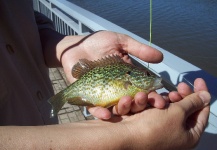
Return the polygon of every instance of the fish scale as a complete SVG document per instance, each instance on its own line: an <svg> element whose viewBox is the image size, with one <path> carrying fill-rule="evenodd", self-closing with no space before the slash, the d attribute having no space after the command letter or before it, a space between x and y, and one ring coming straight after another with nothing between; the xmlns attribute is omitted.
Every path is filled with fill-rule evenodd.
<svg viewBox="0 0 217 150"><path fill-rule="evenodd" d="M145 92L147 93L151 91L162 87L161 79L155 75L151 74L148 70L142 69L132 65L125 62L118 56L108 56L108 57L101 59L97 61L90 61L83 59L74 66L72 70L72 75L77 77L78 80L62 91L49 99L49 101L53 107L52 115L56 115L63 105L67 102L74 105L87 106L94 106L109 107L117 104L120 98L127 95L133 97L136 93L141 92Z"/></svg>

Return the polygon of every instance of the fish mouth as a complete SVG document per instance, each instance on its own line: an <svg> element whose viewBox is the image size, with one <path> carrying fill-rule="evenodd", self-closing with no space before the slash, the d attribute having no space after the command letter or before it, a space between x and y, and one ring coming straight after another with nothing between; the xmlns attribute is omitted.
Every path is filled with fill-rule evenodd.
<svg viewBox="0 0 217 150"><path fill-rule="evenodd" d="M159 89L163 87L163 86L162 82L161 84L162 78L156 78L153 83L153 88L155 89Z"/></svg>

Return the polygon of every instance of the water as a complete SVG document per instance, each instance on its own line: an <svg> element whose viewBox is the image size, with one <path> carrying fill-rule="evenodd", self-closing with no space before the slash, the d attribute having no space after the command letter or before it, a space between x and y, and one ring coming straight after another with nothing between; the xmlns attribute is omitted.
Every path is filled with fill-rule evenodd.
<svg viewBox="0 0 217 150"><path fill-rule="evenodd" d="M184 59L205 70L209 73L217 77L217 0L163 0L153 0L153 12L152 43L153 43ZM149 40L149 0L76 0L70 0L71 2L104 18L142 37L147 40Z"/></svg>

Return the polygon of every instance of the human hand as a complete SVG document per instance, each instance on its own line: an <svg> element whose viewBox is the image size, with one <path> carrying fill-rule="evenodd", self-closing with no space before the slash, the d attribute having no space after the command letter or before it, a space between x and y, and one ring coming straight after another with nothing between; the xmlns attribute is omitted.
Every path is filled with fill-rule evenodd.
<svg viewBox="0 0 217 150"><path fill-rule="evenodd" d="M187 85L182 83L178 86L178 93L170 93L169 97L175 98L172 101L175 103L169 103L168 107L164 109L159 109L153 108L147 109L142 112L125 118L122 122L126 125L127 133L131 133L133 138L131 140L131 146L136 149L189 149L194 147L198 142L205 128L208 121L209 111L210 108L209 105L211 97L207 90L204 80L200 79L196 79L194 83L195 90L194 88L195 93L191 93L191 91ZM115 121L115 119L121 119L119 118L112 118L114 119L109 121ZM181 101L180 97L184 97ZM184 90L185 87L188 90Z"/></svg>
<svg viewBox="0 0 217 150"><path fill-rule="evenodd" d="M86 58L90 60L96 60L101 58L105 56L113 54L118 55L123 58L124 61L131 63L131 61L128 55L129 53L147 62L157 63L163 60L163 56L160 51L138 42L126 35L116 33L107 31L101 31L86 37L82 36L72 36L66 37L61 43L63 44L56 46L65 50L58 54L58 56L62 63L65 72L68 79L71 83L75 81L71 74L71 70L75 63L76 63L82 58ZM155 93L157 92L152 92L148 95L141 92L136 94L133 102L133 98L128 96L121 98L117 106L112 109L113 114L124 115L130 112L134 112L132 113L138 112L142 110L146 107L147 101L152 98L151 105L158 108L164 108L165 102L162 97ZM89 112L99 119L108 119L111 117L111 113L108 109L100 107L89 107Z"/></svg>

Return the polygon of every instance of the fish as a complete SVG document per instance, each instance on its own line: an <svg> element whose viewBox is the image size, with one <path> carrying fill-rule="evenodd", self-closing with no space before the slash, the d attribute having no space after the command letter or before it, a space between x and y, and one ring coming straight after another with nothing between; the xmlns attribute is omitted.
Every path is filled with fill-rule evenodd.
<svg viewBox="0 0 217 150"><path fill-rule="evenodd" d="M134 97L136 93L141 92L148 93L152 91L163 87L161 81L162 79L151 72L147 69L135 66L133 64L127 63L117 55L110 55L103 58L93 61L85 59L80 59L73 67L71 72L73 77L78 79L73 83L65 89L61 91L57 94L50 98L48 101L52 106L51 116L55 116L60 110L66 102L73 105L84 106L100 106L106 108L108 108L117 104L121 97L125 96L129 96Z"/></svg>

